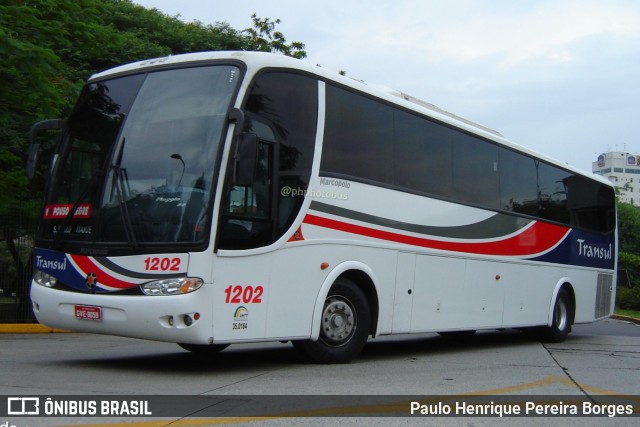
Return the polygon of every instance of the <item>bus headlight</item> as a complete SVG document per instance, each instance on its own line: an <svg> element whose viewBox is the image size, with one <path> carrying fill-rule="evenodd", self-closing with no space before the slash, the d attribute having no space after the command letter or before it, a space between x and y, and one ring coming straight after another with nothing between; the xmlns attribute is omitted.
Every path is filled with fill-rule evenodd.
<svg viewBox="0 0 640 427"><path fill-rule="evenodd" d="M34 281L38 284L49 288L53 288L57 283L57 279L51 275L41 270L35 269L33 277Z"/></svg>
<svg viewBox="0 0 640 427"><path fill-rule="evenodd" d="M202 278L182 277L180 278L176 278L160 280L145 283L139 286L144 294L152 296L161 295L178 295L192 292L200 288L203 284Z"/></svg>

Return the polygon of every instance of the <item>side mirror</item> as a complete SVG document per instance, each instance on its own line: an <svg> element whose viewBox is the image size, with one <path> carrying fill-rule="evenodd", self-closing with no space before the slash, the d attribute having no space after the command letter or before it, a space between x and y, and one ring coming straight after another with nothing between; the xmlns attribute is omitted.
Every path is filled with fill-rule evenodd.
<svg viewBox="0 0 640 427"><path fill-rule="evenodd" d="M237 136L234 157L233 184L240 186L249 186L253 183L256 168L258 153L258 138L256 134L242 132Z"/></svg>
<svg viewBox="0 0 640 427"><path fill-rule="evenodd" d="M35 138L40 132L48 130L59 130L63 128L65 121L62 119L50 119L38 122L32 125L29 132L29 139L30 143L26 167L26 174L28 179L31 180L35 175L40 144L35 143Z"/></svg>
<svg viewBox="0 0 640 427"><path fill-rule="evenodd" d="M33 144L33 143L29 145L27 161L26 166L26 175L29 180L31 180L34 178L36 169L39 150L40 144Z"/></svg>

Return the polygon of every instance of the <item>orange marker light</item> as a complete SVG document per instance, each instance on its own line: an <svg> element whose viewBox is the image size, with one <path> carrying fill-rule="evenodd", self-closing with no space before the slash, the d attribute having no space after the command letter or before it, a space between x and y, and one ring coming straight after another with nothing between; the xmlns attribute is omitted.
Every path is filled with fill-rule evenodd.
<svg viewBox="0 0 640 427"><path fill-rule="evenodd" d="M320 266L321 270L325 270L329 267L329 263L325 262L322 262Z"/></svg>

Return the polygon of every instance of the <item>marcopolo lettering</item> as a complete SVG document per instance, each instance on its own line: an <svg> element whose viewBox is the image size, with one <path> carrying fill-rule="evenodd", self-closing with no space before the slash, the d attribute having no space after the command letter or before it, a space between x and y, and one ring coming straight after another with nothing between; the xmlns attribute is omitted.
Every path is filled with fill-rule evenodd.
<svg viewBox="0 0 640 427"><path fill-rule="evenodd" d="M321 177L320 180L320 184L322 185L339 187L346 188L350 188L350 182L343 180L328 178Z"/></svg>

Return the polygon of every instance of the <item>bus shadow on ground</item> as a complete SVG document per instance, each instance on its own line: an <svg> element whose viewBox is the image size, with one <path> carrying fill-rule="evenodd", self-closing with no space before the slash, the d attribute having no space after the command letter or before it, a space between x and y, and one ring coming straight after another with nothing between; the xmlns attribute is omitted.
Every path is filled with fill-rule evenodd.
<svg viewBox="0 0 640 427"><path fill-rule="evenodd" d="M303 363L302 359L290 344L270 343L259 346L240 344L232 346L222 352L210 354L193 353L182 349L176 345L173 350L166 345L162 345L162 351L140 353L132 355L103 355L96 357L68 360L59 363L73 367L83 367L95 369L121 372L124 371L154 373L198 374L222 372L246 371L253 369L275 368L285 365L290 365Z"/></svg>
<svg viewBox="0 0 640 427"><path fill-rule="evenodd" d="M527 345L540 342L534 334L526 334L518 330L509 329L505 330L498 330L480 331L474 334L447 335L431 334L395 336L388 338L384 337L379 340L373 340L369 342L359 357L366 360L383 359L399 357L439 355L449 353L455 353L473 350L484 350L494 348Z"/></svg>
<svg viewBox="0 0 640 427"><path fill-rule="evenodd" d="M290 343L276 343L270 343L233 345L221 352L212 354L202 354L189 352L176 346L174 351L167 351L163 343L162 352L131 355L116 355L87 358L58 362L76 367L82 366L97 369L141 372L207 373L242 371L254 369L276 368L289 365L303 365L312 363L296 351ZM404 335L378 338L369 341L361 353L352 363L367 363L398 358L416 357L482 350L505 347L511 347L541 343L535 337L516 330L502 330L500 331L482 331L470 336L441 336L437 334ZM580 340L578 336L574 337L570 336L569 340Z"/></svg>

